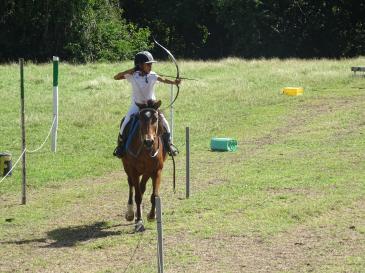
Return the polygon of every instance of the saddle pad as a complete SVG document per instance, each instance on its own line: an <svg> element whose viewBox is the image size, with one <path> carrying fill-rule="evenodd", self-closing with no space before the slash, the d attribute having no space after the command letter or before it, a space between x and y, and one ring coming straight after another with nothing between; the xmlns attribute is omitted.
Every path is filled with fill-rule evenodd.
<svg viewBox="0 0 365 273"><path fill-rule="evenodd" d="M139 126L138 117L137 115L132 115L130 120L127 125L125 129L126 129L126 141L123 143L125 143L124 150L127 151L134 136Z"/></svg>

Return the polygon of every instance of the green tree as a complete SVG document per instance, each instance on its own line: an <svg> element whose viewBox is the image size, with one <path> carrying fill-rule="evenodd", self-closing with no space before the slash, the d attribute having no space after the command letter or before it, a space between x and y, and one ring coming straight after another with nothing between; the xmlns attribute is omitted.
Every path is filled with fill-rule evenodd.
<svg viewBox="0 0 365 273"><path fill-rule="evenodd" d="M65 42L65 49L68 55L77 61L89 61L104 60L115 61L130 58L138 51L142 49L148 48L149 29L145 28L138 29L131 23L127 23L122 17L121 12L116 4L112 5L105 1L101 0L84 0L82 1L77 1L77 6L74 7L75 12L71 22L71 28Z"/></svg>
<svg viewBox="0 0 365 273"><path fill-rule="evenodd" d="M210 29L216 29L215 23L209 20L215 16L210 15L211 5L209 0L187 0L183 1L175 0L164 0L154 1L140 0L136 1L132 0L120 0L120 6L124 11L124 15L127 20L136 24L141 27L150 29L152 36L156 37L160 42L168 47L173 49L175 55L181 57L204 57L205 50L209 37L209 31L208 22L214 23ZM164 56L166 55L157 48L153 53L158 56Z"/></svg>
<svg viewBox="0 0 365 273"><path fill-rule="evenodd" d="M66 60L81 62L104 60L115 61L130 58L135 52L148 47L149 29L137 28L134 24L125 22L116 0L111 0L2 0L0 8L0 61L16 60L20 57L37 61L48 61L52 55L57 55Z"/></svg>

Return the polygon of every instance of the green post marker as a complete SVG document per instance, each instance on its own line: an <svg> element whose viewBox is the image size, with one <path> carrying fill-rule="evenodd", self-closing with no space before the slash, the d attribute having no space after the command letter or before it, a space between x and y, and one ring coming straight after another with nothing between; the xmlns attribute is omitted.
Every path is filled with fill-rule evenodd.
<svg viewBox="0 0 365 273"><path fill-rule="evenodd" d="M51 148L52 152L56 152L57 148L57 139L58 119L58 70L59 58L55 56L53 56L53 122L52 131Z"/></svg>
<svg viewBox="0 0 365 273"><path fill-rule="evenodd" d="M25 132L25 118L24 87L24 59L20 59L19 61L20 67L20 79L21 99L21 120L22 150L22 195L21 204L26 204L26 155L25 151L26 147Z"/></svg>

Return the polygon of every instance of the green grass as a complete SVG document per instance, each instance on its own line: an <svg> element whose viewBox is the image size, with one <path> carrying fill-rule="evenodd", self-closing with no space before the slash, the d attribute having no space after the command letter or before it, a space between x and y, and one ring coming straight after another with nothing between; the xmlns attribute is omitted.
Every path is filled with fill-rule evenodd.
<svg viewBox="0 0 365 273"><path fill-rule="evenodd" d="M365 62L364 58L338 60L243 60L231 58L212 62L183 61L179 62L182 76L201 79L197 81L184 81L175 108L175 124L174 139L181 152L177 160L177 195L172 195L172 163L168 161L164 170L161 192L164 207L165 259L167 272L310 272L364 272L364 242L365 185L365 77L352 77L349 67ZM51 269L55 272L123 272L130 263L127 272L156 272L156 235L154 223L146 223L147 232L141 236L134 234L123 218L127 196L127 183L119 161L112 157L119 123L131 103L128 82L112 80L114 74L130 67L132 63L72 65L60 63L59 91L60 114L57 154L51 153L49 140L41 151L27 156L28 205L20 207L21 167L16 167L13 176L0 183L0 256L0 272L45 272ZM25 64L26 124L27 147L32 150L42 143L52 123L52 67L51 63L43 65ZM13 161L19 157L21 148L19 113L19 68L17 64L0 65L0 123L1 133L0 150L13 153ZM191 199L184 200L185 166L185 126L191 127ZM239 150L233 153L214 153L209 150L210 137L232 137L238 140ZM284 86L303 86L304 96L290 97L279 94ZM174 74L174 65L167 62L159 62L152 67L161 74ZM161 84L157 88L157 95L167 107L171 87ZM144 196L145 214L149 207L149 196Z"/></svg>

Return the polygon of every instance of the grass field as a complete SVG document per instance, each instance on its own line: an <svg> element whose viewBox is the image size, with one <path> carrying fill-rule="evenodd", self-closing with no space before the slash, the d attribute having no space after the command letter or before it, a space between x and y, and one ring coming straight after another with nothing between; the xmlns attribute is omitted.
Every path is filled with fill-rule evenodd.
<svg viewBox="0 0 365 273"><path fill-rule="evenodd" d="M337 60L243 60L232 58L213 62L180 61L181 76L199 78L199 81L182 81L180 94L175 104L175 124L174 139L181 152L177 159L177 194L172 193L172 165L169 159L165 164L161 194L163 203L165 272L365 272L365 77L353 77L349 67L364 64L365 58ZM155 223L146 223L147 231L142 234L133 234L133 227L124 220L128 190L126 178L119 161L112 157L120 120L129 107L130 95L128 82L112 80L114 74L130 67L132 63L73 65L61 63L59 84L60 104L58 151L51 154L49 141L40 152L27 155L28 205L20 206L21 168L17 166L12 177L4 180L0 185L0 272L157 272ZM52 123L52 64L37 65L29 63L25 66L26 121L27 148L32 150L42 143ZM0 151L10 151L16 160L21 152L19 70L18 64L0 65ZM185 126L191 127L191 199L185 200ZM210 137L231 137L238 140L239 150L233 153L216 153L209 150ZM303 86L304 96L290 97L279 94L284 86ZM152 67L157 72L174 75L174 66L169 62L159 62ZM157 95L167 107L170 96L170 87L162 84L157 87ZM150 188L149 183L144 203L144 212L148 212Z"/></svg>

